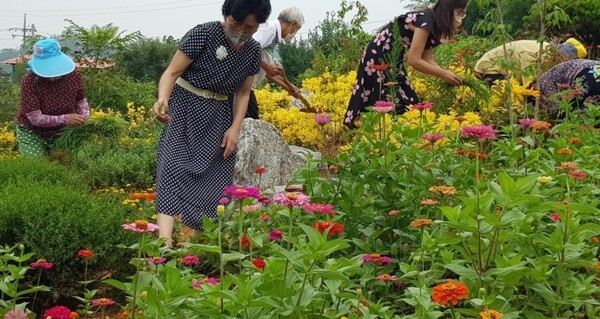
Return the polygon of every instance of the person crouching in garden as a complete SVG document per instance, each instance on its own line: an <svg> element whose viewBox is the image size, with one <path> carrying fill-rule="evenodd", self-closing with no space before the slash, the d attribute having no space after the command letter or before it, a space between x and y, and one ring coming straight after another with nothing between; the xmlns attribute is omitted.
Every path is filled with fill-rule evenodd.
<svg viewBox="0 0 600 319"><path fill-rule="evenodd" d="M344 124L350 128L356 128L355 122L359 117L360 113L365 111L367 106L373 106L377 100L386 100L389 94L387 86L380 85L380 71L376 70L377 65L392 63L386 61L394 45L401 42L403 47L397 57L396 64L401 66L394 79L387 79L383 81L395 81L397 90L396 113L400 114L405 112L408 105L419 103L419 99L403 65L405 54L407 50L408 64L416 70L425 74L438 76L451 85L461 85L462 79L456 74L441 67L436 63L433 49L440 44L453 36L461 30L462 21L466 15L465 8L469 0L438 0L432 9L411 12L401 15L383 27L367 46L362 55L358 69L357 76L344 120ZM400 39L392 33L394 29L395 24L400 33Z"/></svg>
<svg viewBox="0 0 600 319"><path fill-rule="evenodd" d="M270 0L225 0L222 6L223 20L202 23L187 32L167 69L161 77L158 87L158 100L152 107L158 120L166 124L159 140L157 155L156 194L155 202L160 235L171 247L175 216L181 216L187 239L201 229L203 217L216 218L217 207L226 187L232 184L239 135L248 104L252 83L260 69L261 47L252 37L260 25L268 19L271 11ZM234 94L233 105L227 101L230 94Z"/></svg>
<svg viewBox="0 0 600 319"><path fill-rule="evenodd" d="M486 52L482 56L476 63L474 68L474 72L477 77L489 85L496 81L503 80L506 78L507 70L514 68L514 76L523 84L523 72L535 64L540 54L540 42L533 40L515 40L499 46ZM575 39L570 39L571 42L558 43L542 42L542 59L554 61L553 64L577 58L582 55L588 55L582 45ZM506 53L507 61L505 61L505 49ZM579 48L574 44L579 43Z"/></svg>
<svg viewBox="0 0 600 319"><path fill-rule="evenodd" d="M79 126L85 123L90 117L90 111L85 93L83 77L76 68L73 60L61 52L60 44L54 39L44 39L36 42L33 48L33 57L28 63L28 71L21 80L21 94L20 107L15 118L16 124L16 142L21 155L28 158L43 157L52 147L54 141L62 129L67 126Z"/></svg>
<svg viewBox="0 0 600 319"><path fill-rule="evenodd" d="M273 21L268 21L260 25L258 29L253 35L253 39L257 41L260 45L262 54L261 69L259 73L256 77L250 95L246 118L259 119L259 105L253 90L264 83L265 79L280 86L291 94L292 96L297 97L299 93L298 88L291 84L284 75L281 57L279 53L279 44L284 41L288 42L292 41L295 36L304 24L304 17L300 9L292 6L281 11L277 19ZM232 95L229 100L232 101Z"/></svg>
<svg viewBox="0 0 600 319"><path fill-rule="evenodd" d="M541 97L542 102L552 119L556 120L564 117L565 115L559 102L561 100L567 101L570 109L575 110L584 108L583 102L589 97L600 96L600 61L596 60L580 59L576 59L560 63L549 70L542 75L539 80ZM563 94L556 94L563 91Z"/></svg>

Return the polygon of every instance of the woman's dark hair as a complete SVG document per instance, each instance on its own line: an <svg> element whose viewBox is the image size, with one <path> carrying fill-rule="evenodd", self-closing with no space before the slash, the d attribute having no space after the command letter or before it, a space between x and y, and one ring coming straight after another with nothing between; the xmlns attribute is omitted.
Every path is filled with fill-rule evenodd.
<svg viewBox="0 0 600 319"><path fill-rule="evenodd" d="M438 0L434 6L432 10L433 15L434 33L435 37L439 39L446 38L450 38L454 33L454 10L459 9L465 9L469 0Z"/></svg>
<svg viewBox="0 0 600 319"><path fill-rule="evenodd" d="M250 15L254 15L258 23L262 23L266 22L271 12L271 7L270 0L225 0L222 7L222 13L224 17L231 16L238 22L242 22Z"/></svg>

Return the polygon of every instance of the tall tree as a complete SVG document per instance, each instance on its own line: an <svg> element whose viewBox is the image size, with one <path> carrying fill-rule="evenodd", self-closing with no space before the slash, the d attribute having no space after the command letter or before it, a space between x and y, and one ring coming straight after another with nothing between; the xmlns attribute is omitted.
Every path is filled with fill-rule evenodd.
<svg viewBox="0 0 600 319"><path fill-rule="evenodd" d="M116 58L117 66L124 74L139 81L151 81L157 83L160 77L169 64L171 59L178 47L178 41L170 36L161 39L155 38L143 38L133 43L126 46Z"/></svg>

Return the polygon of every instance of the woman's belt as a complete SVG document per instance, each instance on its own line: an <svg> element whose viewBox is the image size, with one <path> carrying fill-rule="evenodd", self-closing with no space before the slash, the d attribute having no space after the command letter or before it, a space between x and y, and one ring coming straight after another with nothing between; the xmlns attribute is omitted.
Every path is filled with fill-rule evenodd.
<svg viewBox="0 0 600 319"><path fill-rule="evenodd" d="M227 95L211 91L206 89L198 88L194 86L182 78L180 77L176 80L176 84L177 84L186 90L196 95L207 99L211 99L215 100L224 101L228 99Z"/></svg>

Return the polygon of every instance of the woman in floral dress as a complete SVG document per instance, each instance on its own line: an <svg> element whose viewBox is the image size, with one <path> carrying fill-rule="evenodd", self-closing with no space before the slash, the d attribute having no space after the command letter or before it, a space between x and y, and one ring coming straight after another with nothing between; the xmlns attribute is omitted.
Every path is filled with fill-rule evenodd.
<svg viewBox="0 0 600 319"><path fill-rule="evenodd" d="M564 113L557 102L560 99L567 100L572 109L584 109L583 102L588 98L596 98L600 97L600 61L596 60L580 59L575 59L560 63L550 69L540 77L540 91L543 104L548 111L551 118L555 119L564 117ZM556 94L564 91L564 95Z"/></svg>
<svg viewBox="0 0 600 319"><path fill-rule="evenodd" d="M403 65L406 54L408 64L418 71L426 74L440 77L452 85L458 85L462 83L462 79L454 73L439 66L435 61L433 49L452 36L458 31L466 14L465 10L468 0L438 0L432 9L410 12L399 16L382 28L372 41L368 44L361 57L356 79L345 117L344 124L350 128L356 128L355 121L368 106L373 106L375 101L387 99L389 94L382 82L393 81L384 79L378 65L387 64L386 60L392 49L395 38L393 34L394 24L396 24L400 33L403 48L399 54L396 62L398 71L394 80L397 90L396 109L396 113L404 113L408 105L418 103L419 100Z"/></svg>

